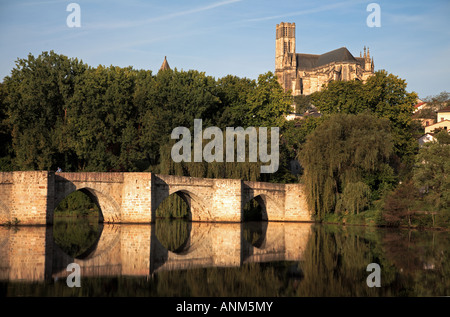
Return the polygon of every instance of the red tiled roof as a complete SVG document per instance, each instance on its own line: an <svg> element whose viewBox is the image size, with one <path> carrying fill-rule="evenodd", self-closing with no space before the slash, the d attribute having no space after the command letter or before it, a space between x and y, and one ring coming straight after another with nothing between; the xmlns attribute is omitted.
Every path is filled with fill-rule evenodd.
<svg viewBox="0 0 450 317"><path fill-rule="evenodd" d="M415 108L419 107L427 102L422 102L420 103L419 103L414 106Z"/></svg>

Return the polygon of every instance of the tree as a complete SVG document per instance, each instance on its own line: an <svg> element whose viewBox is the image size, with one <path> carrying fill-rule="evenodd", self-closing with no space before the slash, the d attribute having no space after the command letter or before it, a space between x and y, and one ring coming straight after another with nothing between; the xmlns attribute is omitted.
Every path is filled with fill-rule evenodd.
<svg viewBox="0 0 450 317"><path fill-rule="evenodd" d="M79 76L86 71L87 66L77 59L70 59L65 56L56 54L52 52L44 52L37 58L30 54L27 59L20 59L16 60L16 66L4 80L4 90L5 96L4 100L9 128L11 132L12 144L15 155L13 161L15 167L21 170L35 169L42 170L54 169L59 165L63 165L64 156L60 155L61 151L65 149L65 139L63 126L66 118L67 105L73 94L75 84Z"/></svg>
<svg viewBox="0 0 450 317"><path fill-rule="evenodd" d="M228 75L218 79L216 85L216 94L220 100L221 111L219 111L215 121L218 127L222 129L226 127L237 127L239 126L246 127L250 124L247 121L247 114L249 110L249 104L246 104L250 94L255 90L256 84L255 80L251 80L246 78L240 78L236 76Z"/></svg>
<svg viewBox="0 0 450 317"><path fill-rule="evenodd" d="M284 117L292 102L291 96L283 91L275 76L270 72L260 75L257 80L227 76L218 80L195 70L184 71L172 70L159 71L156 75L146 70L136 70L131 67L102 66L90 67L77 60L51 52L43 52L38 58L30 54L27 59L18 59L16 67L0 86L0 139L5 146L0 149L0 169L43 170L54 170L60 166L66 171L155 171L188 176L234 178L260 180L259 170L261 164L252 162L240 163L203 162L176 164L170 160L171 131L177 127L189 127L192 131L194 119L202 119L204 127L217 126L223 129L227 127L278 127L282 129L285 123ZM287 169L289 156L280 159L283 165L275 177L266 175L265 180L292 181ZM296 144L293 140L281 144L283 153L287 153L286 144Z"/></svg>
<svg viewBox="0 0 450 317"><path fill-rule="evenodd" d="M447 131L442 131L435 135L437 141L427 143L420 149L416 159L416 163L414 167L414 173L413 177L415 185L424 192L427 199L436 211L443 210L450 208L450 137Z"/></svg>
<svg viewBox="0 0 450 317"><path fill-rule="evenodd" d="M311 95L296 95L298 96L294 96L295 112L298 113L303 113L307 110L312 106L311 99Z"/></svg>
<svg viewBox="0 0 450 317"><path fill-rule="evenodd" d="M411 216L416 212L412 209L416 203L417 198L419 197L417 188L415 187L413 182L410 180L401 184L393 191L386 197L383 209L383 220L389 225L394 226L398 226L404 218L408 218L408 226L411 226Z"/></svg>
<svg viewBox="0 0 450 317"><path fill-rule="evenodd" d="M0 148L0 171L12 171L13 169L12 160L12 156L13 152L12 145L11 132L10 127L7 121L7 113L6 105L4 101L6 94L5 89L5 85L0 83L0 144L3 144Z"/></svg>
<svg viewBox="0 0 450 317"><path fill-rule="evenodd" d="M91 68L79 77L73 96L70 101L67 117L66 132L69 136L68 145L76 153L78 160L77 169L89 171L109 171L113 170L128 171L137 171L134 161L143 158L139 148L137 125L139 114L133 102L133 97L136 73L131 67L126 68L97 66L97 68Z"/></svg>
<svg viewBox="0 0 450 317"><path fill-rule="evenodd" d="M362 82L354 80L355 81L331 81L324 89L319 92L316 92L311 95L312 103L319 108L320 112L324 114L333 114L337 113L356 114L360 113L368 109L368 105L366 100L364 100L364 86Z"/></svg>
<svg viewBox="0 0 450 317"><path fill-rule="evenodd" d="M322 91L312 94L312 103L324 114L343 113L352 114L356 114L368 111L380 118L385 118L389 119L394 143L394 153L401 158L411 159L415 153L416 144L411 132L411 115L417 98L417 94L413 92L410 93L406 91L406 81L392 74L388 74L385 70L380 70L366 80L366 84L359 81L331 81Z"/></svg>
<svg viewBox="0 0 450 317"><path fill-rule="evenodd" d="M285 120L284 115L286 115L292 104L292 99L290 95L284 92L276 77L270 72L268 72L259 76L256 87L248 97L246 102L247 102L249 108L246 117L247 124L250 126L258 127L281 127Z"/></svg>
<svg viewBox="0 0 450 317"><path fill-rule="evenodd" d="M339 212L344 208L357 212L363 210L367 205L371 195L393 181L392 172L388 164L389 159L392 153L393 143L389 130L389 124L388 120L365 114L352 115L346 114L337 114L331 116L315 129L308 137L299 155L299 159L304 169L303 181L307 191L307 199L311 209L318 219L322 219L326 213Z"/></svg>
<svg viewBox="0 0 450 317"><path fill-rule="evenodd" d="M445 91L444 91L434 96L427 96L424 100L427 104L427 108L434 109L432 110L437 111L449 105L450 103L450 93Z"/></svg>

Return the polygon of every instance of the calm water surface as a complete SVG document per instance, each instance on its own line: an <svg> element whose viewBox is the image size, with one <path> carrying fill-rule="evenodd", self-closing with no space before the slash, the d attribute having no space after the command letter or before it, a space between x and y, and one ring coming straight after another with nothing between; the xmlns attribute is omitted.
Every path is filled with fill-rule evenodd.
<svg viewBox="0 0 450 317"><path fill-rule="evenodd" d="M135 296L232 297L363 296L450 296L450 236L449 232L400 230L303 223L257 222L234 224L192 223L184 221L158 221L151 225L104 225L79 220L75 221L57 221L52 227L22 227L14 228L0 227L0 296ZM368 288L366 281L369 274L366 270L368 263L378 263L381 268L381 287ZM69 274L66 267L71 263L78 263L81 269L81 287L68 288L66 281Z"/></svg>

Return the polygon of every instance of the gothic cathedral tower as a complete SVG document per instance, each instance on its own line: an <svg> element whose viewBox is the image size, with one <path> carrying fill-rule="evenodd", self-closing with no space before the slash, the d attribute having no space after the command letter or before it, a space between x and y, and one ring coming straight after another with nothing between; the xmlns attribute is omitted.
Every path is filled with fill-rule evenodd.
<svg viewBox="0 0 450 317"><path fill-rule="evenodd" d="M287 53L291 53L295 54L296 52L295 27L295 23L288 23L282 22L276 26L276 65L275 69L279 70L283 69L283 58Z"/></svg>
<svg viewBox="0 0 450 317"><path fill-rule="evenodd" d="M364 57L354 57L345 46L325 53L320 55L312 54L296 53L296 48L295 23L290 23L282 22L276 25L276 35L275 74L280 84L286 92L290 91L292 95L308 95L314 92L319 91L330 82L336 80L359 80L365 82L368 78L374 74L374 63L370 56L369 49L364 48Z"/></svg>
<svg viewBox="0 0 450 317"><path fill-rule="evenodd" d="M278 78L279 81L286 90L293 89L293 83L295 82L297 65L296 54L295 23L290 23L282 22L276 26L276 31L275 74Z"/></svg>

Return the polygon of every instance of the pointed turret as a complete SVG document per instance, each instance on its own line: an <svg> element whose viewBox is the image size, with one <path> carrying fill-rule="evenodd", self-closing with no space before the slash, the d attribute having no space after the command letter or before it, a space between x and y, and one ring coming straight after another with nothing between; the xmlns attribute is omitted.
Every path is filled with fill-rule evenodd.
<svg viewBox="0 0 450 317"><path fill-rule="evenodd" d="M170 70L170 67L167 61L166 55L164 59L164 60L161 66L159 71L166 70Z"/></svg>

